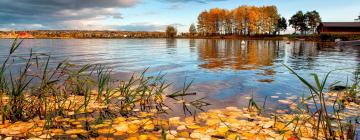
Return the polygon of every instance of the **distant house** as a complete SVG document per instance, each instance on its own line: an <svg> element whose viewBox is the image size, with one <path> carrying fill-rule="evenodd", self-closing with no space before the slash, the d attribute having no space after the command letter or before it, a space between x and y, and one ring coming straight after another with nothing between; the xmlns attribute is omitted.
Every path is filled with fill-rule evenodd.
<svg viewBox="0 0 360 140"><path fill-rule="evenodd" d="M320 34L360 34L360 22L322 22L318 27L318 29L317 29Z"/></svg>
<svg viewBox="0 0 360 140"><path fill-rule="evenodd" d="M18 35L19 38L33 38L33 37L30 33L24 32L20 32Z"/></svg>

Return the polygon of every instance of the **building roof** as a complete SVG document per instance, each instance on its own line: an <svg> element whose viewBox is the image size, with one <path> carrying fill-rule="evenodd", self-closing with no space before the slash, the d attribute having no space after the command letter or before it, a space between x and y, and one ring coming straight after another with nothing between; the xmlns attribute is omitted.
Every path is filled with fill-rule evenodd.
<svg viewBox="0 0 360 140"><path fill-rule="evenodd" d="M325 27L360 27L360 22L322 22L322 25Z"/></svg>

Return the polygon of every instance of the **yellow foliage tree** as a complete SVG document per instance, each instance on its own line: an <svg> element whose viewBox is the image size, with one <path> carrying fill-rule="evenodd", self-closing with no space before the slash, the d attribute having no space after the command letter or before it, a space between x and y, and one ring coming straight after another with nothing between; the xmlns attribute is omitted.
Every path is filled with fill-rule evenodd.
<svg viewBox="0 0 360 140"><path fill-rule="evenodd" d="M266 6L260 7L243 5L231 10L216 8L210 9L209 12L205 11L201 13L198 17L198 31L203 35L209 35L230 34L248 35L255 34L272 34L276 32L277 22L280 17L277 10L277 6Z"/></svg>

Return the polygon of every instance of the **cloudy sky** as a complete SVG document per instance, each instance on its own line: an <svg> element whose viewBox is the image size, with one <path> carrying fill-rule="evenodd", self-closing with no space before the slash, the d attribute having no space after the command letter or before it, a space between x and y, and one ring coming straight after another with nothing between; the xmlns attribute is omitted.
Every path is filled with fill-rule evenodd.
<svg viewBox="0 0 360 140"><path fill-rule="evenodd" d="M360 13L360 0L265 0L0 0L0 30L20 30L43 29L75 29L98 30L119 30L142 31L163 31L166 25L176 25L180 32L186 31L191 23L196 23L197 16L201 11L215 7L231 9L235 8L241 5L255 5L259 6L268 5L277 5L280 14L288 19L293 14L299 10L307 11L310 10L317 10L321 15L323 21L353 21Z"/></svg>

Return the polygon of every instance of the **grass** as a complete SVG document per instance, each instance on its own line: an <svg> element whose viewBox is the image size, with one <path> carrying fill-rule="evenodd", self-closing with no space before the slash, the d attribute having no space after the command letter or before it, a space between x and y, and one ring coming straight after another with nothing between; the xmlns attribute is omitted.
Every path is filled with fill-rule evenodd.
<svg viewBox="0 0 360 140"><path fill-rule="evenodd" d="M184 84L184 89L178 91L167 95L165 92L171 85L164 80L165 75L161 74L149 77L145 76L147 70L140 74L135 74L128 80L119 82L111 76L113 71L105 66L88 64L82 66L78 66L65 60L61 62L54 67L50 66L52 57L48 55L30 52L29 56L25 57L20 57L16 55L16 51L20 46L22 42L15 39L10 47L8 55L0 68L0 94L1 100L0 104L2 115L2 123L9 121L13 123L19 121L27 121L35 118L46 119L48 123L47 127L51 128L53 119L58 116L69 117L75 117L83 115L88 116L96 116L98 122L119 116L130 117L136 114L136 109L145 112L150 112L154 110L157 112L166 113L169 107L165 103L165 99L176 101L183 100L184 113L194 114L196 110L202 111L204 106L210 105L202 98L193 100L185 100L184 96L193 96L197 93L187 93L192 83ZM13 64L16 61L25 61L25 64L18 70L14 69ZM100 106L101 109L95 111L91 106Z"/></svg>
<svg viewBox="0 0 360 140"><path fill-rule="evenodd" d="M327 73L323 80L320 80L318 74L312 74L313 78L313 84L309 81L306 80L289 67L284 65L287 69L299 79L309 90L311 95L308 97L303 96L300 104L297 109L300 115L306 114L310 117L301 117L299 114L293 121L299 121L300 118L304 123L314 121L315 128L314 133L315 131L315 138L319 137L320 133L325 139L334 139L334 140L338 138L343 139L355 139L355 125L350 121L348 122L340 119L339 113L345 110L343 106L344 101L343 101L342 97L355 99L357 95L358 85L359 84L358 80L358 76L355 76L355 80L350 88L347 88L346 92L345 92L344 96L337 95L335 100L330 104L327 102L328 96L326 95L325 88L329 76L333 71ZM313 101L315 106L315 111L313 111L304 103L308 101ZM333 111L331 114L329 111L331 107ZM332 124L336 124L336 127L332 126ZM338 84L336 82L330 85Z"/></svg>

